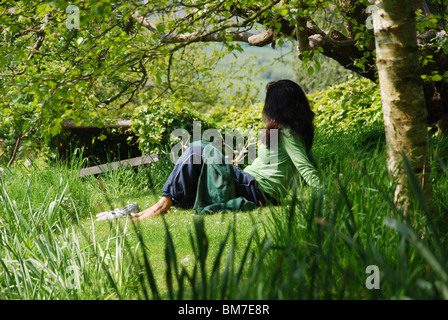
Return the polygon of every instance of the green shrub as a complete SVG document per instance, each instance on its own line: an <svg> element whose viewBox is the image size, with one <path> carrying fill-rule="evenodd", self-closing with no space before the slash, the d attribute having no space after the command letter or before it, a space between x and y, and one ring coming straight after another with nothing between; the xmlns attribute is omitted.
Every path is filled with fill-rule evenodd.
<svg viewBox="0 0 448 320"><path fill-rule="evenodd" d="M357 79L333 86L324 91L318 92L310 96L314 112L316 113L315 122L316 127L323 128L337 132L350 132L357 131L367 125L383 125L382 117L381 100L378 85L366 79Z"/></svg>
<svg viewBox="0 0 448 320"><path fill-rule="evenodd" d="M219 129L216 123L209 119L208 117L193 110L182 101L161 100L156 102L151 105L144 105L137 108L132 118L132 127L134 132L138 137L139 148L141 149L143 154L148 154L159 153L165 151L180 141L171 141L171 134L176 129L185 129L191 136L193 133L193 121L200 121L201 125L201 131L211 128Z"/></svg>
<svg viewBox="0 0 448 320"><path fill-rule="evenodd" d="M263 106L260 102L249 106L243 109L232 106L226 109L218 108L213 109L210 114L210 118L214 120L218 125L226 130L230 130L235 137L233 142L227 141L227 131L223 131L222 135L225 141L227 147L231 143L233 143L234 153L233 161L241 167L243 167L249 163L248 151L254 146L256 151L258 152L258 145L264 125L262 118L262 110Z"/></svg>
<svg viewBox="0 0 448 320"><path fill-rule="evenodd" d="M234 106L229 106L231 107L225 109L221 108L216 108L212 110L210 114L210 118L217 122L221 127L236 130L244 131L253 129L255 130L262 129L263 125L262 116L263 103L256 103L251 105L244 109L238 108Z"/></svg>

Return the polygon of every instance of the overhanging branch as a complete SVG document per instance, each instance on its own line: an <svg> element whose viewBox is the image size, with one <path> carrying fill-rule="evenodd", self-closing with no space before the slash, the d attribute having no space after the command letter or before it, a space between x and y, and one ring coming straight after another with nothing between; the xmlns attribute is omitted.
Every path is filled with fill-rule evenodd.
<svg viewBox="0 0 448 320"><path fill-rule="evenodd" d="M246 28L249 24L257 19L260 15L279 3L281 1L273 1L247 18L241 23L235 23L222 26L210 31L202 32L186 33L174 35L170 33L168 34L157 34L157 28L156 24L147 18L135 13L131 16L140 24L151 32L156 33L162 43L180 43L209 42L225 42L230 40L232 41L245 42L252 46L264 46L270 44L274 39L275 35L273 31L269 29L257 34L246 31L228 31L231 29L237 29Z"/></svg>
<svg viewBox="0 0 448 320"><path fill-rule="evenodd" d="M220 33L216 32L210 33L204 35L199 33L183 34L174 36L170 38L164 40L164 42L169 43L178 43L209 42L221 42L230 41L245 42L252 46L257 46L261 47L269 44L273 42L274 36L274 32L271 30L264 30L266 31L256 34L246 31L240 32L234 31L236 32L228 31L230 32Z"/></svg>

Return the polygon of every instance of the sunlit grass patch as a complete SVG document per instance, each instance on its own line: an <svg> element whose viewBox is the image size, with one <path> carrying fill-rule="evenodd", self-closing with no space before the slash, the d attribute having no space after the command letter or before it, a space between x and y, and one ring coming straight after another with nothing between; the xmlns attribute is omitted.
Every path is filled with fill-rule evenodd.
<svg viewBox="0 0 448 320"><path fill-rule="evenodd" d="M444 282L447 272L446 234L443 230L447 212L445 190L448 173L442 157L433 156L434 210L430 215L422 204L418 186L414 185L413 191L417 201L411 222L402 218L392 202L394 189L385 165L385 149L381 141L365 144L358 142L376 135L362 134L349 136L341 134L331 136L318 132L315 143L316 158L320 160L318 171L324 182L321 190L299 189L293 197L281 205L261 208L248 212L222 213L200 216L193 210L173 207L168 214L145 220L135 225L124 218L96 222L96 213L136 202L142 210L158 201L167 170L155 166L134 171L124 168L96 177L78 178L76 170L61 164L53 164L46 167L6 169L0 175L0 299L275 299L399 299L403 298L428 299L446 298ZM376 266L380 273L379 290L366 286L368 266ZM440 139L431 141L439 152L445 150Z"/></svg>

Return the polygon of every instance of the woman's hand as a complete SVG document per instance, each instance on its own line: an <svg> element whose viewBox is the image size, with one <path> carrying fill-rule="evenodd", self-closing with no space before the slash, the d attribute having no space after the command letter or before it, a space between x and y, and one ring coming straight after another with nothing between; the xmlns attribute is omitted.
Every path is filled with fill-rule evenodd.
<svg viewBox="0 0 448 320"><path fill-rule="evenodd" d="M168 212L173 204L171 199L167 197L163 196L158 202L149 208L145 209L146 210L136 213L132 213L131 216L136 217L138 217L134 219L130 219L131 222L137 222L145 219L151 217L159 215L159 214Z"/></svg>

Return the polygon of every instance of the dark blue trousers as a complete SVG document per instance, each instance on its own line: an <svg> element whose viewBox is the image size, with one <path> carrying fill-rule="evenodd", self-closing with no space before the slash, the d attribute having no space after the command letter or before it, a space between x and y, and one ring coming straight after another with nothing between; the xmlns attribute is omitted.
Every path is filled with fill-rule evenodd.
<svg viewBox="0 0 448 320"><path fill-rule="evenodd" d="M175 165L173 170L165 183L163 187L163 196L169 197L175 206L192 207L195 201L199 178L201 173L202 166L207 164L208 157L204 157L204 146L198 141L191 144L189 148L182 153ZM221 165L230 165L234 173L233 181L227 183L235 183L236 197L243 197L250 201L254 202L258 206L263 206L267 204L266 199L273 201L269 196L263 194L261 190L257 187L255 178L238 167L228 163L224 163ZM220 154L218 150L214 150Z"/></svg>

